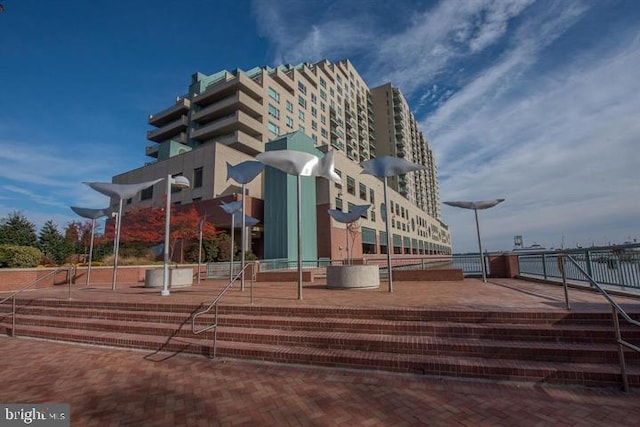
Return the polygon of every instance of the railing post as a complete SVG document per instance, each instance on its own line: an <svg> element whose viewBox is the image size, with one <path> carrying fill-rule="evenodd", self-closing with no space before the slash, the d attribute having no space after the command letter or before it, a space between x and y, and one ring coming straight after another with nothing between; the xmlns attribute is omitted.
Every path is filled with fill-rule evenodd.
<svg viewBox="0 0 640 427"><path fill-rule="evenodd" d="M559 256L558 254L558 266L560 270L562 278L564 291L566 309L570 311L570 305L569 300L567 283L565 271L564 260L564 255L560 254Z"/></svg>
<svg viewBox="0 0 640 427"><path fill-rule="evenodd" d="M542 254L542 258L543 276L545 281L547 280L547 276L546 261L546 254Z"/></svg>
<svg viewBox="0 0 640 427"><path fill-rule="evenodd" d="M591 277L595 277L593 276L592 265L590 256L590 252L589 250L585 250L585 260L586 270L588 274ZM594 287L592 286L594 285L590 284L591 287Z"/></svg>
<svg viewBox="0 0 640 427"><path fill-rule="evenodd" d="M67 271L68 279L68 300L71 300L71 276L72 276L71 272L73 267L70 266Z"/></svg>
<svg viewBox="0 0 640 427"><path fill-rule="evenodd" d="M628 393L629 387L627 375L626 370L626 365L623 346L622 347L621 341L622 341L620 328L619 323L618 314L615 307L612 307L612 312L615 331L616 339L618 346L619 357L620 363L620 368L623 386L623 390Z"/></svg>
<svg viewBox="0 0 640 427"><path fill-rule="evenodd" d="M15 320L16 316L16 296L14 293L12 300L12 337L15 338L16 336L16 330L15 326L16 322Z"/></svg>

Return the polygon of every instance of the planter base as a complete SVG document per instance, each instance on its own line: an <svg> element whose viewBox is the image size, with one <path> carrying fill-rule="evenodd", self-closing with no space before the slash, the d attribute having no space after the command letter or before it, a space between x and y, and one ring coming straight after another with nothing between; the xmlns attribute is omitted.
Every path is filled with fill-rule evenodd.
<svg viewBox="0 0 640 427"><path fill-rule="evenodd" d="M349 265L345 266L327 266L327 287L330 289L371 289L378 288L380 283L379 278L379 267L376 265Z"/></svg>
<svg viewBox="0 0 640 427"><path fill-rule="evenodd" d="M193 282L193 268L174 268L169 270L169 288L179 288L192 286ZM150 269L145 271L145 280L144 287L154 287L161 288L163 285L163 280L164 272L162 268L158 269Z"/></svg>

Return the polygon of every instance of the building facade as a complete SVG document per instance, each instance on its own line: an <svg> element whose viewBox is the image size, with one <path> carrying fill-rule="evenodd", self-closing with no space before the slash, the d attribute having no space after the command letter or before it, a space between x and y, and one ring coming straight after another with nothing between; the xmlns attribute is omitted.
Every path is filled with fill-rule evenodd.
<svg viewBox="0 0 640 427"><path fill-rule="evenodd" d="M234 164L251 159L268 147L305 145L321 155L329 150L335 150L336 168L342 179L342 185L316 178L316 238L313 243L317 257L339 259L346 257L347 243L354 258L371 257L386 253L382 180L361 173L360 162L384 155L400 157L425 166L425 170L391 178L389 192L394 252L409 255L447 254L451 252L450 233L440 216L437 171L433 155L401 92L389 83L370 90L348 59L335 63L324 60L317 63L256 68L249 70L221 71L212 75L194 74L187 93L177 98L174 105L148 117L148 123L155 128L147 132L147 139L155 144L146 147L146 154L153 160L145 166L113 177L113 183L128 183L181 174L190 179L192 187L172 195L173 202L184 205L192 203L218 227L224 229L230 222L219 207L219 201L242 198L240 187L232 181L226 181L226 163ZM285 193L274 192L268 174L262 174L247 186L248 213L262 221L254 231L252 246L254 252L266 258L272 257L274 244L269 229L273 210L269 204L279 204L279 209L296 209ZM371 204L355 230L347 234L344 225L333 221L327 213L328 209L349 210L350 205ZM162 182L129 201L128 207L143 205L162 205L166 183Z"/></svg>

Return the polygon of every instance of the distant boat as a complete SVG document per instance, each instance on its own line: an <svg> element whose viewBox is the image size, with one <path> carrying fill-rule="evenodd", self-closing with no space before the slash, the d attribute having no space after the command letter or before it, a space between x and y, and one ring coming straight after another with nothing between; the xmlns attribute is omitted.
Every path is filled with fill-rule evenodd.
<svg viewBox="0 0 640 427"><path fill-rule="evenodd" d="M543 252L548 251L548 249L536 243L532 244L532 245L524 247L514 247L513 252Z"/></svg>

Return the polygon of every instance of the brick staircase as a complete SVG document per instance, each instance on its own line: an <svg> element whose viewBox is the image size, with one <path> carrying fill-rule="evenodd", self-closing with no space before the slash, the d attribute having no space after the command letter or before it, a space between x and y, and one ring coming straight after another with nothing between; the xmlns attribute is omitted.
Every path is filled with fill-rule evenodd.
<svg viewBox="0 0 640 427"><path fill-rule="evenodd" d="M611 315L606 313L439 311L405 308L301 307L278 307L222 305L219 310L220 320L217 341L217 356L275 362L332 367L380 370L404 373L484 379L619 387L621 383L617 347L614 343ZM192 353L211 356L213 330L194 337L191 331L191 315L201 307L193 304L157 304L19 299L16 326L17 336L176 353ZM640 387L640 354L626 350L627 371L631 387ZM640 329L627 329L622 322L624 338L636 343L640 342ZM11 336L11 318L0 318L0 333ZM213 316L204 315L200 327L213 322ZM7 304L0 312L11 310ZM639 313L633 313L631 317L640 318Z"/></svg>

